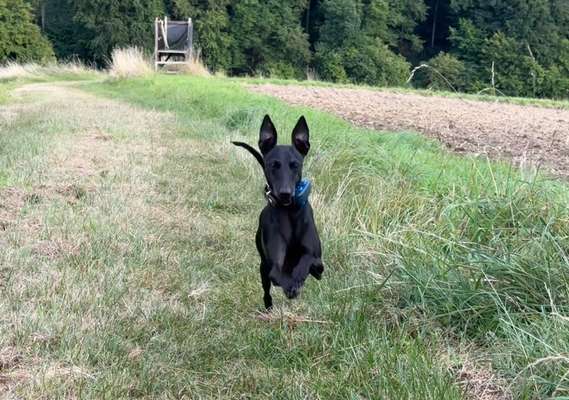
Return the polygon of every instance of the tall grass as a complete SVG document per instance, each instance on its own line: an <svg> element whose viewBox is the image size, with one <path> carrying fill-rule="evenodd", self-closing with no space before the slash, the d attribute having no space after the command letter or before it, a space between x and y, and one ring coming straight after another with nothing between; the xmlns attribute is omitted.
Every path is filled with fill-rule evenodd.
<svg viewBox="0 0 569 400"><path fill-rule="evenodd" d="M478 349L476 355L491 359L499 375L511 383L509 388L517 398L569 395L567 355L569 348L567 333L569 284L569 190L564 183L551 181L540 175L527 176L505 164L448 154L433 142L412 134L389 134L354 128L334 117L308 109L291 107L269 98L246 93L232 81L205 82L186 78L162 77L99 87L98 91L143 105L176 112L180 119L193 127L187 134L195 139L224 143L234 136L245 137L253 144L261 116L268 111L279 124L282 140L300 113L307 115L314 145L308 160L307 173L315 182L314 203L330 271L324 292L313 300L333 320L351 308L363 318L396 326L403 324L412 332L438 331L452 342L459 342Z"/></svg>
<svg viewBox="0 0 569 400"><path fill-rule="evenodd" d="M112 51L109 72L110 76L117 78L125 78L140 77L148 75L153 72L149 59L144 54L143 49L136 47L130 47L126 48L117 48Z"/></svg>

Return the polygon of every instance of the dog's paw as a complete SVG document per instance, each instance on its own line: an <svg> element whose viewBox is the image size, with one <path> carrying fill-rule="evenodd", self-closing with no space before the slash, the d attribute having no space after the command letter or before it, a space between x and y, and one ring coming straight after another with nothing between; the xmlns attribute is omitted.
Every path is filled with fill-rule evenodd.
<svg viewBox="0 0 569 400"><path fill-rule="evenodd" d="M297 298L300 292L299 288L293 287L289 288L284 289L285 296L289 299L293 299Z"/></svg>
<svg viewBox="0 0 569 400"><path fill-rule="evenodd" d="M313 265L315 264L313 264L310 269L310 273L315 279L320 280L322 279L322 275L324 271L324 266L321 264Z"/></svg>
<svg viewBox="0 0 569 400"><path fill-rule="evenodd" d="M285 294L288 299L292 299L297 298L300 293L302 287L304 283L304 281L295 281L285 287L283 287L283 290Z"/></svg>

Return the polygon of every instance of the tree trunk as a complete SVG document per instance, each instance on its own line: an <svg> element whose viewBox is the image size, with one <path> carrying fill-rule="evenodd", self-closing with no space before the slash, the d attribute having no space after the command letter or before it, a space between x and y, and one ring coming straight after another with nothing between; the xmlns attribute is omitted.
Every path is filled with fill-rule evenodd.
<svg viewBox="0 0 569 400"><path fill-rule="evenodd" d="M436 26L438 17L438 13L439 5L440 0L436 0L433 16L432 36L431 41L431 48L434 48L435 43L436 31Z"/></svg>
<svg viewBox="0 0 569 400"><path fill-rule="evenodd" d="M44 0L45 1L41 1L40 9L41 17L41 26L42 32L45 32L45 28L46 22L45 24L46 16L46 1Z"/></svg>
<svg viewBox="0 0 569 400"><path fill-rule="evenodd" d="M307 4L306 17L305 21L306 31L307 34L310 35L310 16L311 0L308 0Z"/></svg>

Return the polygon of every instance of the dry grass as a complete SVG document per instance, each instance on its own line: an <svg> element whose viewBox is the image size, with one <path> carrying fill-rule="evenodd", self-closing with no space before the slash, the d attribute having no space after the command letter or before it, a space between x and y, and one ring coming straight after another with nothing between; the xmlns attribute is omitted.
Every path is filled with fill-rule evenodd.
<svg viewBox="0 0 569 400"><path fill-rule="evenodd" d="M25 65L11 62L1 67L0 68L0 80L4 80L22 78L27 78L33 76L37 74L40 68L37 64L23 64Z"/></svg>
<svg viewBox="0 0 569 400"><path fill-rule="evenodd" d="M44 66L31 63L25 64L21 64L10 62L0 67L0 81L4 80L25 79L34 79L45 78L51 76L71 76L75 78L85 74L91 76L99 74L96 70L78 61L72 61L65 63L51 64Z"/></svg>
<svg viewBox="0 0 569 400"><path fill-rule="evenodd" d="M201 51L198 49L195 53L190 62L186 64L167 65L162 68L166 71L189 75L194 76L207 77L211 76L211 73L207 67L203 62L201 55Z"/></svg>
<svg viewBox="0 0 569 400"><path fill-rule="evenodd" d="M306 80L309 81L320 81L320 78L318 74L314 68L307 68L306 73Z"/></svg>
<svg viewBox="0 0 569 400"><path fill-rule="evenodd" d="M115 78L128 78L146 76L152 74L153 72L151 65L148 59L145 57L142 49L137 47L129 47L127 48L118 48L113 50L111 57L111 64L109 70L110 75Z"/></svg>
<svg viewBox="0 0 569 400"><path fill-rule="evenodd" d="M455 378L457 383L462 389L465 400L512 400L513 396L506 380L499 376L494 370L491 363L483 357L483 353L472 345L466 344L461 345L457 343L452 346L452 349L442 350L439 354L439 358L449 371Z"/></svg>
<svg viewBox="0 0 569 400"><path fill-rule="evenodd" d="M190 63L185 66L184 72L191 75L196 76L210 76L211 74L210 72L203 62L201 55L201 51L198 49L195 54Z"/></svg>
<svg viewBox="0 0 569 400"><path fill-rule="evenodd" d="M458 384L464 389L466 399L489 400L513 400L512 394L506 389L504 380L497 377L490 365L482 367L477 366L471 362L467 361L458 368L454 370Z"/></svg>

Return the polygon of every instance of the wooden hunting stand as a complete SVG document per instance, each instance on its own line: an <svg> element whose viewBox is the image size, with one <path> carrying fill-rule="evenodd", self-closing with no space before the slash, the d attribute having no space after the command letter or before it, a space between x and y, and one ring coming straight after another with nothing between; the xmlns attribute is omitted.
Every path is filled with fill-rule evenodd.
<svg viewBox="0 0 569 400"><path fill-rule="evenodd" d="M181 64L189 64L193 56L193 25L191 17L186 21L171 21L166 17L163 19L155 18L155 71L161 66Z"/></svg>

